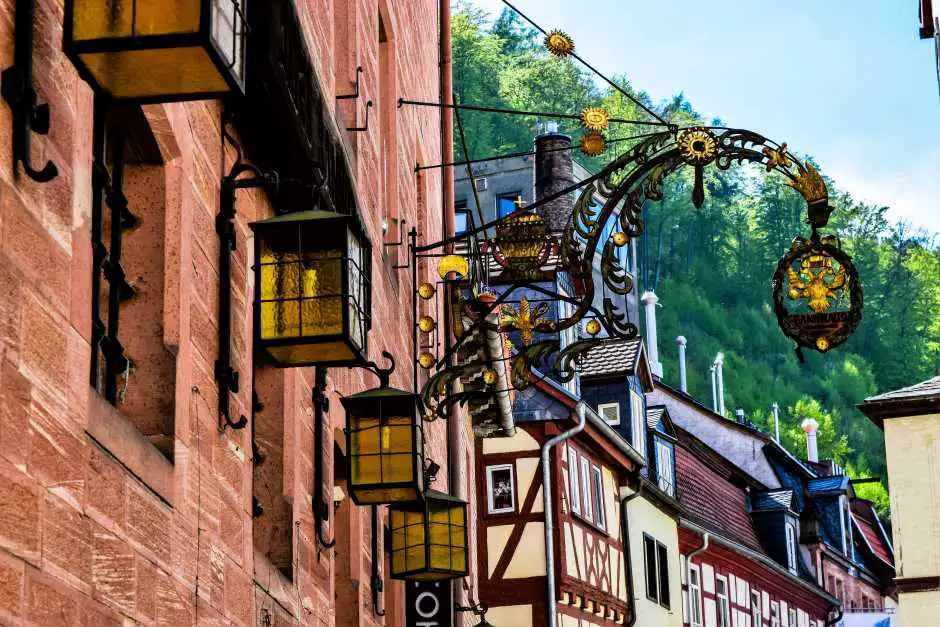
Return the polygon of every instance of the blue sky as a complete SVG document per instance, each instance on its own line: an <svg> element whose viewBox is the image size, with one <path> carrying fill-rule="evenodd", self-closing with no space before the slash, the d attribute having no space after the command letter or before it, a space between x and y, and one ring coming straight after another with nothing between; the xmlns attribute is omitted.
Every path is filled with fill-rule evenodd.
<svg viewBox="0 0 940 627"><path fill-rule="evenodd" d="M720 117L727 125L752 129L788 145L797 153L812 155L838 186L862 201L891 206L891 217L940 234L940 103L932 44L917 37L917 0L653 0L512 0L515 5L547 29L560 27L574 37L578 52L606 74L623 73L658 101L682 91L696 109L708 117ZM472 0L480 7L497 15L504 5L498 0Z"/></svg>

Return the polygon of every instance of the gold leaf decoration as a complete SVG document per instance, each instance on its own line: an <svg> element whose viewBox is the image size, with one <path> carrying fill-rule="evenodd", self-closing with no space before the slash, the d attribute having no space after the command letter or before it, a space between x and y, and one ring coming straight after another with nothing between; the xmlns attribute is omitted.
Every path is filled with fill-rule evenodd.
<svg viewBox="0 0 940 627"><path fill-rule="evenodd" d="M598 132L606 130L609 125L609 114L605 109L597 107L588 107L582 111L581 117L582 125L589 130Z"/></svg>
<svg viewBox="0 0 940 627"><path fill-rule="evenodd" d="M545 39L545 46L549 52L558 57L567 57L574 51L575 45L571 37L562 31L556 29L550 32Z"/></svg>
<svg viewBox="0 0 940 627"><path fill-rule="evenodd" d="M542 325L547 322L545 318L549 308L548 303L541 303L533 308L527 298L523 297L519 303L518 308L506 304L502 305L500 328L507 329L514 329L520 332L522 342L526 347L531 343L535 332Z"/></svg>
<svg viewBox="0 0 940 627"><path fill-rule="evenodd" d="M820 201L827 198L828 194L826 184L818 170L811 163L807 163L795 177L795 181L789 185L797 190L808 202Z"/></svg>
<svg viewBox="0 0 940 627"><path fill-rule="evenodd" d="M604 153L606 149L606 141L603 135L595 130L582 136L580 142L580 148L582 153L590 157L595 157Z"/></svg>
<svg viewBox="0 0 940 627"><path fill-rule="evenodd" d="M677 138L680 154L686 163L694 165L705 165L714 160L717 155L718 142L714 134L705 129L698 128L684 129Z"/></svg>
<svg viewBox="0 0 940 627"><path fill-rule="evenodd" d="M829 300L840 297L847 283L847 277L845 268L840 266L838 270L834 269L832 256L819 254L814 254L801 258L799 270L795 270L791 266L787 271L787 278L789 286L788 297L792 300L806 299L808 307L817 313L823 313L829 310L832 304Z"/></svg>

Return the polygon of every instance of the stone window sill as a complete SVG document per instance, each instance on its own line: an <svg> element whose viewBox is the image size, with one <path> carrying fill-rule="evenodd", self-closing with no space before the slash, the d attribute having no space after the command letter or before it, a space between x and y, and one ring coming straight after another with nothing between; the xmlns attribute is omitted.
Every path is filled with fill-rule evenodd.
<svg viewBox="0 0 940 627"><path fill-rule="evenodd" d="M89 392L89 416L86 431L98 444L118 460L150 489L172 506L175 500L173 490L174 465L157 446L140 433L136 426L120 413L92 388Z"/></svg>

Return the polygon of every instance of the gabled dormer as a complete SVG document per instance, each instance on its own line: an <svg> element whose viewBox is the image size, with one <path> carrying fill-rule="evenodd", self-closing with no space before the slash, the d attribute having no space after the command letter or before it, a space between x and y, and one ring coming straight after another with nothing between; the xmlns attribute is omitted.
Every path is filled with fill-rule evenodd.
<svg viewBox="0 0 940 627"><path fill-rule="evenodd" d="M810 479L806 484L807 497L811 500L819 522L822 540L834 550L840 553L848 560L855 562L854 533L850 504L853 494L849 479L846 475L837 475Z"/></svg>
<svg viewBox="0 0 940 627"><path fill-rule="evenodd" d="M676 491L675 445L677 441L677 436L667 408L663 406L656 406L647 408L648 447L647 478L669 496L675 498Z"/></svg>
<svg viewBox="0 0 940 627"><path fill-rule="evenodd" d="M764 549L768 555L795 575L801 574L799 545L800 515L797 506L794 490L784 488L772 490L755 491L751 493L750 504L753 522Z"/></svg>
<svg viewBox="0 0 940 627"><path fill-rule="evenodd" d="M645 394L653 391L653 382L642 339L628 340L604 340L583 358L581 366L581 397L591 406L644 458L648 457L648 447Z"/></svg>

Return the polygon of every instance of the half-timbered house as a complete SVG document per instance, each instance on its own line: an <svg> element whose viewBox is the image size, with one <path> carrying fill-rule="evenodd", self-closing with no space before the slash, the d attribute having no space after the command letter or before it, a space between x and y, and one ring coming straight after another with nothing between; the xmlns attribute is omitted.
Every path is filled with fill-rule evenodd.
<svg viewBox="0 0 940 627"><path fill-rule="evenodd" d="M591 408L554 381L546 379L517 394L514 402L515 436L477 440L476 475L479 511L478 536L479 597L488 607L487 619L495 625L546 625L549 602L556 604L557 625L575 627L623 625L631 618L630 578L626 576L623 534L619 495L620 487L628 484L642 464L643 457ZM547 502L553 522L548 537L545 532L546 504L543 493L542 451L551 439L577 426L583 413L585 426L577 434L549 450L547 473L550 485ZM549 572L554 583L555 599L547 598ZM546 552L546 537L552 544Z"/></svg>

